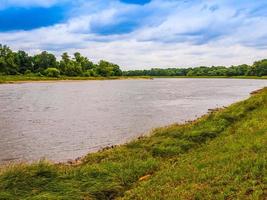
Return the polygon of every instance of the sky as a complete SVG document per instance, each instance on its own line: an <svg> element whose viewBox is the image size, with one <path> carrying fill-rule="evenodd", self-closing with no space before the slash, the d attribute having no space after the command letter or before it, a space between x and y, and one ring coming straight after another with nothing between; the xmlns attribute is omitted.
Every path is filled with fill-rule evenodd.
<svg viewBox="0 0 267 200"><path fill-rule="evenodd" d="M88 57L91 61L97 62L102 59L119 64L124 70L139 69L148 69L152 67L166 68L171 67L187 67L221 65L229 66L246 63L251 64L256 60L267 58L267 0L261 0L139 0L0 0L0 43L8 45L14 50L24 50L32 54L38 53L45 50L54 53L58 58L64 51L72 54L77 51Z"/></svg>

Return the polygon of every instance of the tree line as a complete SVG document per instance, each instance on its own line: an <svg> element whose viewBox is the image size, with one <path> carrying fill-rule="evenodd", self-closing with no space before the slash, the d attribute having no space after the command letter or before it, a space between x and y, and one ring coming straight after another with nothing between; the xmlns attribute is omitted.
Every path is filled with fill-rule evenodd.
<svg viewBox="0 0 267 200"><path fill-rule="evenodd" d="M136 70L124 71L123 74L125 76L190 76L243 76L267 76L267 59L262 60L254 62L254 64L250 66L251 65L244 64L236 66L227 67L223 66L216 66L208 67L204 66L192 68L171 68L165 69L157 68L153 68L149 70Z"/></svg>
<svg viewBox="0 0 267 200"><path fill-rule="evenodd" d="M216 66L208 67L204 66L192 68L169 68L165 69L157 68L153 68L149 70L136 70L122 71L118 65L107 61L102 60L96 64L91 61L86 57L82 56L78 51L72 57L67 53L63 53L60 60L57 60L56 56L46 51L44 51L38 54L31 56L24 51L20 50L16 52L12 51L8 46L0 44L0 74L4 75L33 74L43 76L57 77L61 75L68 76L82 76L95 77L102 76L100 77L119 76L162 76L204 76L267 76L267 59L257 61L252 65L243 64L241 65L228 67L222 66Z"/></svg>
<svg viewBox="0 0 267 200"><path fill-rule="evenodd" d="M121 76L122 72L119 66L110 62L102 60L97 64L95 64L86 57L82 56L79 52L74 53L73 59L67 53L63 53L59 62L56 58L56 56L46 51L40 53L32 56L25 52L20 50L16 52L12 51L8 46L0 44L0 74L5 75L31 74L36 74L42 76L46 76L57 77L61 75L70 76L91 76L95 77L100 76L106 77L111 76Z"/></svg>

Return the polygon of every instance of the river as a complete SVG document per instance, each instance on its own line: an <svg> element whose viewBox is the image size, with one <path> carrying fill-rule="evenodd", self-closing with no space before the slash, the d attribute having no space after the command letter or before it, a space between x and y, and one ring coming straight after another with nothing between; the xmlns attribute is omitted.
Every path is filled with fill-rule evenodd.
<svg viewBox="0 0 267 200"><path fill-rule="evenodd" d="M267 80L218 79L156 79L152 80L122 80L55 82L35 82L19 84L0 84L0 163L16 161L32 161L44 158L58 162L64 161L75 158L100 149L106 146L123 143L150 131L152 128L176 123L181 123L195 118L207 113L208 109L225 106L248 97L251 91L267 86Z"/></svg>

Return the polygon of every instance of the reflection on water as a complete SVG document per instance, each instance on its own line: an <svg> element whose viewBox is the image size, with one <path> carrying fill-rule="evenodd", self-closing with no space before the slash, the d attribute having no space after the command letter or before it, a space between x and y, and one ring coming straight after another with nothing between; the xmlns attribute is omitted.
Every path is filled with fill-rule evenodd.
<svg viewBox="0 0 267 200"><path fill-rule="evenodd" d="M107 145L118 144L139 136L154 127L166 125L176 122L183 122L204 114L210 108L220 107L248 97L250 92L267 85L267 80L241 80L219 79L155 79L153 80L119 80L72 82L40 83L10 84L0 85L0 164L9 161L30 161L45 158L56 161L65 161L85 154L90 151L95 151Z"/></svg>

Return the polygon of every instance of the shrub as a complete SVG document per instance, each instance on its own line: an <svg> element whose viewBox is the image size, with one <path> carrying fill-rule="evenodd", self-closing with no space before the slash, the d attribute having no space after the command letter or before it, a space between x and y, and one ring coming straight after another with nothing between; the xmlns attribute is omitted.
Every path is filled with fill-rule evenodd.
<svg viewBox="0 0 267 200"><path fill-rule="evenodd" d="M27 69L24 73L26 75L28 75L32 73L31 70Z"/></svg>
<svg viewBox="0 0 267 200"><path fill-rule="evenodd" d="M80 76L82 73L82 69L80 65L67 65L65 69L65 75L70 76Z"/></svg>
<svg viewBox="0 0 267 200"><path fill-rule="evenodd" d="M45 75L49 77L59 77L60 75L60 71L56 68L47 68L44 72Z"/></svg>
<svg viewBox="0 0 267 200"><path fill-rule="evenodd" d="M88 71L85 71L83 74L83 76L88 77L92 76L90 75L92 74Z"/></svg>
<svg viewBox="0 0 267 200"><path fill-rule="evenodd" d="M36 76L43 77L44 75L40 72L39 72L35 74ZM33 76L35 75L33 74L32 74Z"/></svg>
<svg viewBox="0 0 267 200"><path fill-rule="evenodd" d="M83 76L88 77L96 77L97 75L97 73L92 69L88 70L86 70L83 74Z"/></svg>

